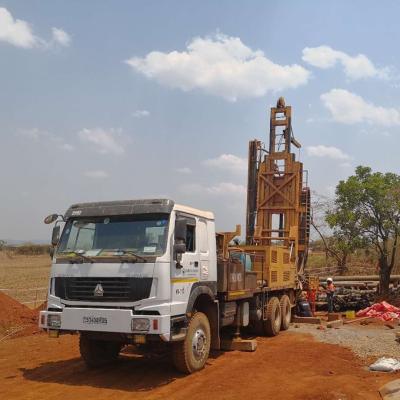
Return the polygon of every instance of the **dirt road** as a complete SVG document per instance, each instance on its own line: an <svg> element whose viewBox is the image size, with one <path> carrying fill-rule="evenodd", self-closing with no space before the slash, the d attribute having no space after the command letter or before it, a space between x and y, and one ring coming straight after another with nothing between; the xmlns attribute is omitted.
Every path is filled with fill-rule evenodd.
<svg viewBox="0 0 400 400"><path fill-rule="evenodd" d="M386 382L400 376L372 373L366 370L361 362L348 350L338 346L314 341L311 336L286 332L275 338L259 338L259 347L255 353L245 353L233 352L214 355L204 370L191 376L184 376L174 371L167 357L163 356L145 359L129 354L123 354L117 364L97 371L88 371L79 357L76 336L64 336L58 339L50 339L44 334L22 337L0 343L0 399L55 399L60 400L95 399L183 399L187 400L222 399L305 399L314 400L380 399L377 389Z"/></svg>

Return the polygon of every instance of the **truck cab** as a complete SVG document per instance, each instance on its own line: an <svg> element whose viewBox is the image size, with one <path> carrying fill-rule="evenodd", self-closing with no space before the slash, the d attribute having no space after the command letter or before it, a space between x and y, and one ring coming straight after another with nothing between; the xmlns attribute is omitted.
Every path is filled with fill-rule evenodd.
<svg viewBox="0 0 400 400"><path fill-rule="evenodd" d="M54 251L50 277L47 310L40 312L40 326L54 336L68 332L79 332L81 336L81 353L87 364L95 366L117 355L122 345L128 343L142 344L160 341L176 343L184 341L189 327L188 323L196 310L215 308L217 291L216 247L214 217L212 213L176 204L170 199L151 199L108 202L84 203L72 205L56 224L53 235ZM211 340L209 321L205 326L197 329L191 341L194 362L189 365L187 360L180 361L181 369L192 373L208 354ZM59 223L64 223L62 233L58 239ZM46 220L51 221L57 217L55 213Z"/></svg>

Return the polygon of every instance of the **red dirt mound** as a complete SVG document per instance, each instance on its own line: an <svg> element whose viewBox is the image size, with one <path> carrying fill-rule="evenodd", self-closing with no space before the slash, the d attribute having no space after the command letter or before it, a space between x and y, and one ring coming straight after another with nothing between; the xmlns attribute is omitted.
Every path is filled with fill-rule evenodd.
<svg viewBox="0 0 400 400"><path fill-rule="evenodd" d="M23 336L39 332L38 324L38 311L32 310L10 297L1 292L0 293L0 339L6 336L8 337Z"/></svg>

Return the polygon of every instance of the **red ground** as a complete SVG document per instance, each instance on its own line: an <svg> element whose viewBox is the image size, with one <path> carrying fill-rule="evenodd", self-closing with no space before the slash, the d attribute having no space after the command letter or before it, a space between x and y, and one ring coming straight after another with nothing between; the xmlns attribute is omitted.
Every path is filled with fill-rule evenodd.
<svg viewBox="0 0 400 400"><path fill-rule="evenodd" d="M179 400L238 399L326 400L379 399L378 388L385 383L400 376L400 374L373 373L368 371L363 363L348 350L335 345L316 342L310 336L285 332L274 338L258 338L258 350L253 353L232 352L213 354L204 370L190 376L185 376L174 371L167 354L144 358L125 351L117 363L100 370L87 370L79 355L77 336L63 336L58 339L49 339L46 334L32 335L37 329L37 311L30 310L12 299L0 293L0 324L26 327L18 334L26 336L0 341L0 399L41 399L74 400L83 399L174 399Z"/></svg>
<svg viewBox="0 0 400 400"><path fill-rule="evenodd" d="M282 333L276 338L260 338L258 350L253 353L230 352L214 355L204 370L190 376L185 376L175 372L167 356L145 359L125 353L116 364L99 370L88 371L79 357L76 336L64 336L58 339L51 339L44 335L26 336L0 343L0 399L58 399L66 400L89 399L178 399L193 400L216 399L277 399L290 400L294 399L317 400L379 399L378 388L389 380L396 379L400 374L370 373L364 366L349 350L333 345L316 342L308 336L289 332Z"/></svg>

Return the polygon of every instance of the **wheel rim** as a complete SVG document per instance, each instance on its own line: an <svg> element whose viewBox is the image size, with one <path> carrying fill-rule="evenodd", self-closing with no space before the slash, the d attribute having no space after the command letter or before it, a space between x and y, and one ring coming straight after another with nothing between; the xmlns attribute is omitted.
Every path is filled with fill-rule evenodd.
<svg viewBox="0 0 400 400"><path fill-rule="evenodd" d="M192 349L194 357L198 360L202 359L206 353L207 339L205 332L200 328L198 328L195 333L192 340Z"/></svg>

